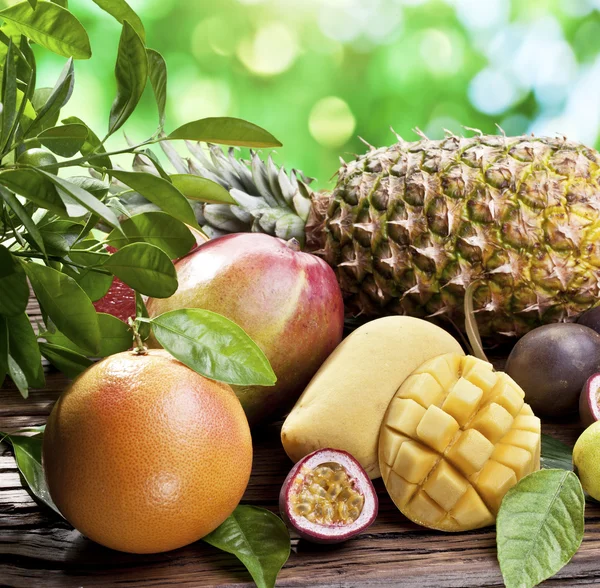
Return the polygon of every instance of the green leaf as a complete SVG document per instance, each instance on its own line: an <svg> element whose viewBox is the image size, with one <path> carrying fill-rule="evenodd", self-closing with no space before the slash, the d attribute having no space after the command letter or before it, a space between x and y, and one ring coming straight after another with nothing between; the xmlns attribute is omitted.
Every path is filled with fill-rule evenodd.
<svg viewBox="0 0 600 588"><path fill-rule="evenodd" d="M104 357L125 351L131 348L133 343L133 335L128 326L124 322L110 314L98 313L99 322L101 334L101 344L99 356Z"/></svg>
<svg viewBox="0 0 600 588"><path fill-rule="evenodd" d="M61 272L45 266L33 263L26 263L25 269L37 297L44 310L60 330L70 339L89 353L94 355L100 351L100 329L97 315L90 299L74 279Z"/></svg>
<svg viewBox="0 0 600 588"><path fill-rule="evenodd" d="M109 258L103 266L136 291L146 295L158 298L166 298L172 295L177 289L178 285L175 267L165 252L153 245L139 242L127 245L120 249Z"/></svg>
<svg viewBox="0 0 600 588"><path fill-rule="evenodd" d="M46 482L42 465L42 452L43 438L41 434L32 436L16 435L17 434L10 435L0 432L0 440L4 437L13 447L16 462L20 471L33 494L40 500L60 515L60 513L51 498Z"/></svg>
<svg viewBox="0 0 600 588"><path fill-rule="evenodd" d="M167 68L165 60L160 53L152 49L147 49L147 54L149 73L149 77L158 109L159 119L159 123L161 130L164 126L165 120L165 113L167 93Z"/></svg>
<svg viewBox="0 0 600 588"><path fill-rule="evenodd" d="M27 283L25 272L20 264L12 255L7 248L0 244L0 315L11 316L17 316L25 312L29 298L29 287Z"/></svg>
<svg viewBox="0 0 600 588"><path fill-rule="evenodd" d="M138 34L129 23L125 20L120 40L115 70L115 75L117 82L117 95L111 108L109 124L109 134L112 134L123 125L135 109L144 91L148 75L148 62L144 43Z"/></svg>
<svg viewBox="0 0 600 588"><path fill-rule="evenodd" d="M199 176L188 174L175 174L170 176L172 183L186 198L211 203L237 204L234 198L230 195L229 191L217 183L205 178Z"/></svg>
<svg viewBox="0 0 600 588"><path fill-rule="evenodd" d="M271 147L278 147L282 145L275 137L260 127L242 119L223 117L201 119L185 124L171 133L167 138L171 140L182 139L228 145L258 148Z"/></svg>
<svg viewBox="0 0 600 588"><path fill-rule="evenodd" d="M67 124L67 125L52 127L41 132L37 137L40 143L55 153L63 157L71 157L77 153L83 145L87 138L88 132L87 128L83 125L79 124Z"/></svg>
<svg viewBox="0 0 600 588"><path fill-rule="evenodd" d="M584 530L584 495L580 482L574 473L558 469L549 469L536 472L525 477L507 493L502 502L497 519L497 535L498 557L506 588L528 588L536 585L557 573L574 556L582 541Z"/></svg>
<svg viewBox="0 0 600 588"><path fill-rule="evenodd" d="M27 399L29 394L29 388L28 384L27 379L23 371L19 365L9 353L8 358L8 373L24 399Z"/></svg>
<svg viewBox="0 0 600 588"><path fill-rule="evenodd" d="M45 248L43 239L34 221L25 208L13 193L0 186L0 196L12 210L26 229L29 236L37 246L40 252L45 255Z"/></svg>
<svg viewBox="0 0 600 588"><path fill-rule="evenodd" d="M145 32L143 24L139 17L131 7L123 0L93 0L95 4L96 4L106 12L115 18L119 23L124 24L125 19L130 24L144 42L145 42Z"/></svg>
<svg viewBox="0 0 600 588"><path fill-rule="evenodd" d="M25 312L15 317L7 317L6 322L9 334L9 352L11 356L21 369L29 386L35 388L41 388L45 385L45 380L43 368L41 361L41 356L36 336L26 313Z"/></svg>
<svg viewBox="0 0 600 588"><path fill-rule="evenodd" d="M67 255L71 247L77 239L82 225L69 220L55 220L39 226L39 230L45 245L48 254L63 257L61 256Z"/></svg>
<svg viewBox="0 0 600 588"><path fill-rule="evenodd" d="M74 263L85 266L96 267L103 265L111 255L100 242L92 238L88 238L78 242L69 252L69 257ZM121 234L115 230L114 234ZM93 249L90 251L87 249Z"/></svg>
<svg viewBox="0 0 600 588"><path fill-rule="evenodd" d="M233 554L243 563L250 573L258 588L273 588L280 570L289 558L291 547L289 533L283 521L273 513L265 509L247 505L239 505L229 517L215 530L203 538L204 541L223 551Z"/></svg>
<svg viewBox="0 0 600 588"><path fill-rule="evenodd" d="M155 175L143 172L130 172L112 169L107 172L127 185L150 201L158 206L165 212L177 219L187 224L197 228L198 226L194 212L190 204L180 191L172 184L164 179Z"/></svg>
<svg viewBox="0 0 600 588"><path fill-rule="evenodd" d="M118 218L115 213L102 202L78 185L69 181L42 170L38 168L37 173L42 174L51 182L55 184L59 189L65 192L89 211L96 214L112 227L120 229L120 224Z"/></svg>
<svg viewBox="0 0 600 588"><path fill-rule="evenodd" d="M75 268L65 265L62 271L73 278L85 292L91 301L95 302L105 296L113 282L113 276L97 272L92 268Z"/></svg>
<svg viewBox="0 0 600 588"><path fill-rule="evenodd" d="M135 291L136 309L136 317L149 318L148 310L143 299L142 295ZM150 322L138 322L137 324L138 332L143 341L149 338L150 332Z"/></svg>
<svg viewBox="0 0 600 588"><path fill-rule="evenodd" d="M93 195L96 199L102 199L107 196L110 187L104 182L95 178L87 176L69 176L68 181Z"/></svg>
<svg viewBox="0 0 600 588"><path fill-rule="evenodd" d="M81 124L87 127L88 133L86 140L80 149L81 154L84 156L89 156L94 155L93 160L94 164L97 165L108 168L113 167L109 157L105 155L106 151L101 141L95 133L80 119L74 116L62 120L63 124Z"/></svg>
<svg viewBox="0 0 600 588"><path fill-rule="evenodd" d="M34 95L34 108L36 109L37 115L31 126L27 129L26 136L29 137L34 136L44 129L55 125L61 109L69 100L72 94L74 85L74 71L73 60L69 59L65 65L53 89L48 94L47 89L39 89ZM38 109L37 105L39 101L41 104Z"/></svg>
<svg viewBox="0 0 600 588"><path fill-rule="evenodd" d="M146 242L156 246L163 250L172 260L187 254L196 243L195 238L185 224L165 213L157 211L151 211L132 216L121 223L121 227L125 236L114 230L108 237L107 242L118 249L130 243L139 242Z"/></svg>
<svg viewBox="0 0 600 588"><path fill-rule="evenodd" d="M207 377L231 384L244 385L273 385L276 381L276 377L264 353L240 327L228 319L216 313L201 309L183 309L168 312L151 319L154 334L159 343L172 355L190 368Z"/></svg>
<svg viewBox="0 0 600 588"><path fill-rule="evenodd" d="M34 10L37 6L37 0L28 0L29 3Z"/></svg>
<svg viewBox="0 0 600 588"><path fill-rule="evenodd" d="M55 3L43 0L39 0L35 11L26 0L0 11L0 18L8 22L18 31L40 45L59 55L81 59L87 59L91 57L91 50L88 36L84 28L73 14Z"/></svg>
<svg viewBox="0 0 600 588"><path fill-rule="evenodd" d="M75 378L93 364L93 361L83 355L69 349L53 344L40 342L39 345L42 355L60 371L70 378Z"/></svg>
<svg viewBox="0 0 600 588"><path fill-rule="evenodd" d="M561 469L573 471L572 454L572 448L560 441L548 435L541 434L541 468L546 469Z"/></svg>
<svg viewBox="0 0 600 588"><path fill-rule="evenodd" d="M6 322L6 318L0 315L0 388L1 388L8 372L8 350L9 341L8 328Z"/></svg>
<svg viewBox="0 0 600 588"><path fill-rule="evenodd" d="M12 128L17 116L17 78L16 65L14 57L14 46L12 40L9 43L2 73L2 94L1 98L2 106L0 134L0 145L3 151L9 140Z"/></svg>
<svg viewBox="0 0 600 588"><path fill-rule="evenodd" d="M0 184L29 200L41 208L47 209L60 216L67 216L67 209L64 204L51 181L39 173L39 170L32 169L9 169L0 172Z"/></svg>

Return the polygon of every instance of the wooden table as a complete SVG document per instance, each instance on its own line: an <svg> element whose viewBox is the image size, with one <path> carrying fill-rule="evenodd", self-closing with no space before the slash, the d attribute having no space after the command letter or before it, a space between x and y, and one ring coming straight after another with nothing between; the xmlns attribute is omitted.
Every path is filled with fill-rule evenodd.
<svg viewBox="0 0 600 588"><path fill-rule="evenodd" d="M22 486L11 450L7 445L0 445L0 586L31 587L110 586L252 586L250 576L236 558L200 542L169 553L144 556L120 553L102 547L86 539L50 510L37 504ZM459 534L433 532L409 522L394 507L379 479L377 486L380 502L379 518L366 533L342 545L324 547L293 539L293 553L279 576L278 586L342 587L375 586L461 587L470 586L502 586L502 579L496 559L494 528ZM277 510L279 489L291 465L279 442L279 427L274 425L255 437L255 456L252 477L243 502ZM49 372L45 389L31 392L29 400L23 400L10 381L0 391L0 431L10 431L24 426L42 424L67 381L60 373ZM546 585L561 586L585 585L600 586L600 505L587 504L586 513L586 532L582 546L571 563ZM581 429L577 424L546 425L544 431L573 445Z"/></svg>

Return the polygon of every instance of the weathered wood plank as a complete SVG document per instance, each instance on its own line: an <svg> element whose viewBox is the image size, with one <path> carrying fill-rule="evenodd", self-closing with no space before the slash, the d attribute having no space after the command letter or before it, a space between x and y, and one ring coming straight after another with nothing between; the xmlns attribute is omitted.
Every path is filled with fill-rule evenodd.
<svg viewBox="0 0 600 588"><path fill-rule="evenodd" d="M251 586L247 572L235 558L200 542L170 553L147 556L123 554L106 549L86 539L51 511L38 505L22 487L10 448L0 444L0 585L20 587L120 586ZM408 522L394 507L380 482L376 484L380 500L380 512L377 520L367 533L345 544L337 546L316 546L294 538L292 555L280 576L279 586L349 587L362 586L450 587L475 586L501 586L502 582L495 554L495 537L493 528L453 535L433 532ZM276 510L280 485L291 465L279 443L279 426L273 425L255 436L255 457L252 477L243 501ZM46 390L32 392L30 400L24 402L12 385L0 390L0 431L43 423L54 401L67 382L59 373L49 371ZM571 563L547 584L553 586L600 585L600 505L589 504L586 515L586 535L582 547ZM575 423L547 424L543 425L545 432L572 444L582 429Z"/></svg>

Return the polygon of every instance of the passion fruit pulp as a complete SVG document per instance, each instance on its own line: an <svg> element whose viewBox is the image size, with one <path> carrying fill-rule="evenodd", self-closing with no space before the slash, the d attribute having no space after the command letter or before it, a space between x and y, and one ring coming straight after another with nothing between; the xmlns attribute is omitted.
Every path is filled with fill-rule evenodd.
<svg viewBox="0 0 600 588"><path fill-rule="evenodd" d="M376 517L378 509L378 499L374 488L366 472L348 452L332 449L323 449L311 453L296 464L287 476L280 493L280 509L283 519L289 527L306 540L318 543L335 543L344 541L360 533L370 526Z"/></svg>
<svg viewBox="0 0 600 588"><path fill-rule="evenodd" d="M600 373L594 373L585 383L581 392L579 408L580 416L583 425L587 427L600 420Z"/></svg>

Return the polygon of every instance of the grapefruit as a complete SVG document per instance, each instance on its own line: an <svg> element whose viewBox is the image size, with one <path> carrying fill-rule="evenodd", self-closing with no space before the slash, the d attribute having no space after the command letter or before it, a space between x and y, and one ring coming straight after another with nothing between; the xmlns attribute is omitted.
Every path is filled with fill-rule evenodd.
<svg viewBox="0 0 600 588"><path fill-rule="evenodd" d="M240 501L248 482L252 463L252 447L249 427L241 405L230 386L210 380L191 370L162 350L150 350L145 356L128 351L111 356L90 367L62 395L52 410L44 435L43 464L51 497L66 519L83 534L106 547L132 553L155 553L171 550L194 542L218 527L232 512Z"/></svg>

